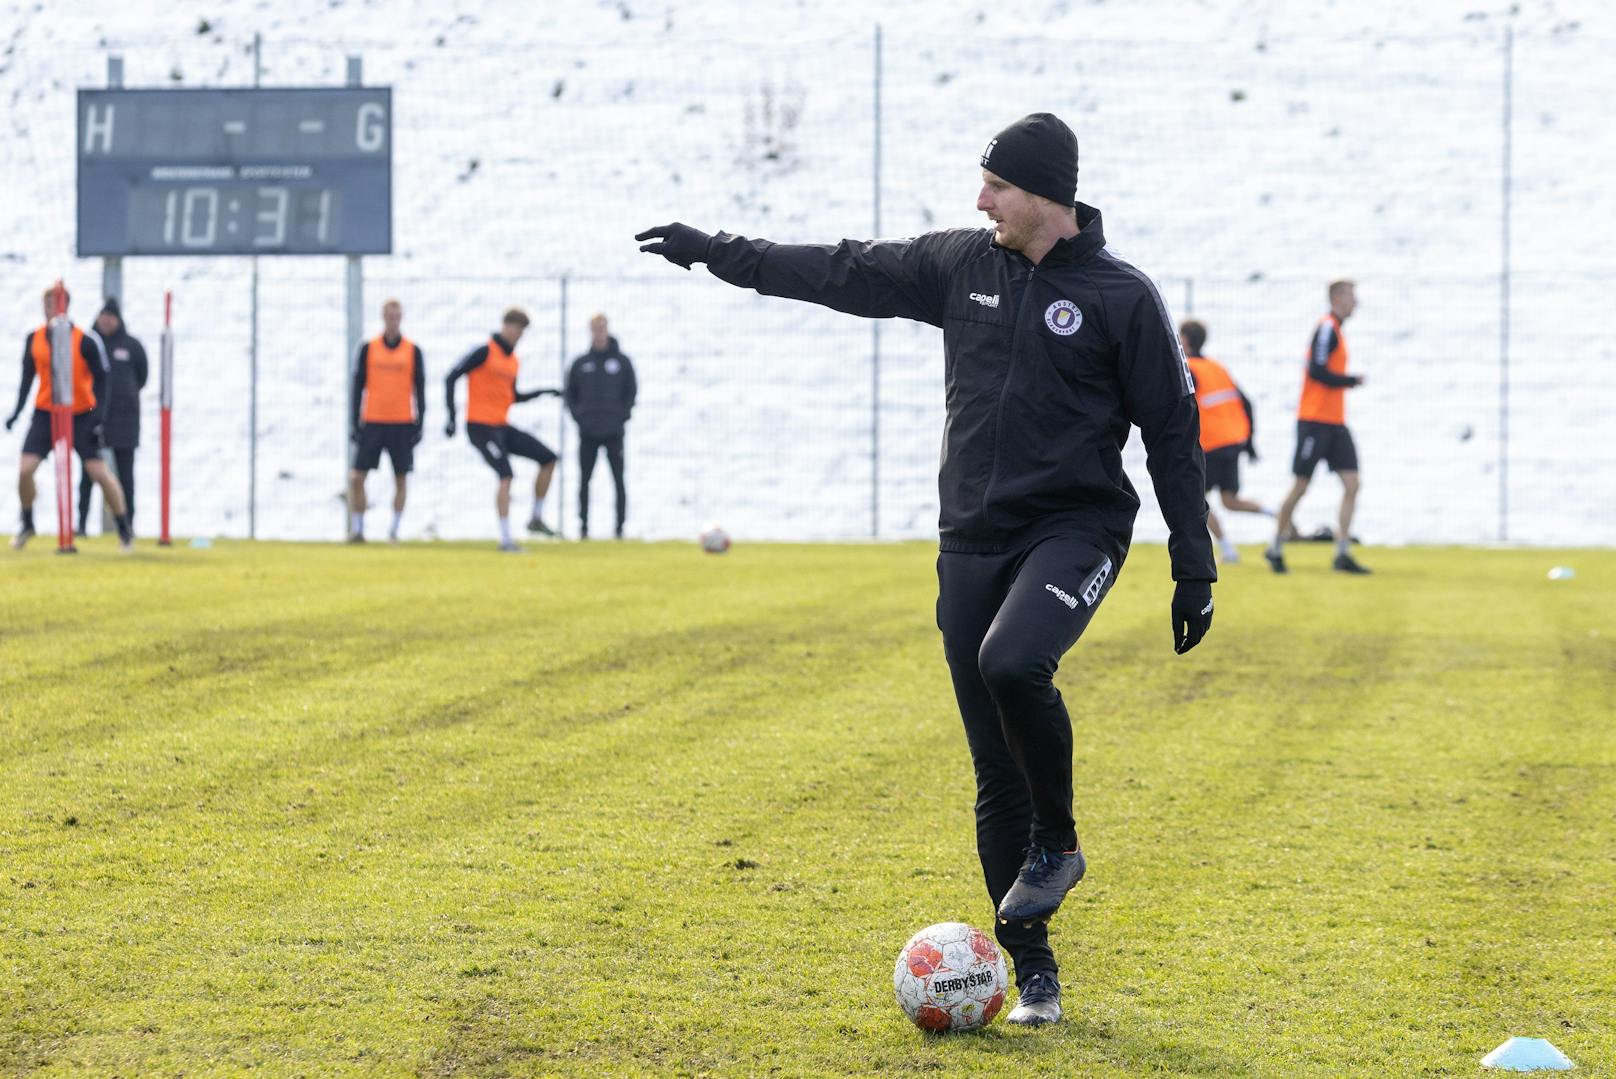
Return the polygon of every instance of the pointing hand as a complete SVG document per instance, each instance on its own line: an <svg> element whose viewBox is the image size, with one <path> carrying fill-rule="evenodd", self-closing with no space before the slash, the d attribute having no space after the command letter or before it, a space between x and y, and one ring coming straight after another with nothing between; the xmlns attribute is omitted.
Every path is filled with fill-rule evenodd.
<svg viewBox="0 0 1616 1079"><path fill-rule="evenodd" d="M673 223L643 231L635 236L636 241L642 241L641 251L662 256L671 262L689 270L693 263L706 261L711 242L709 235L682 223ZM642 243L647 240L656 241L651 243Z"/></svg>

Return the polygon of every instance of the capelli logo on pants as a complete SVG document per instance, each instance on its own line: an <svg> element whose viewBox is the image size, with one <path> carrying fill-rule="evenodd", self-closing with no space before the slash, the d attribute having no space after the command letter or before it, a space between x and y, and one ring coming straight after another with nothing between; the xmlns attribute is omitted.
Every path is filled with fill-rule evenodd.
<svg viewBox="0 0 1616 1079"><path fill-rule="evenodd" d="M1086 577L1080 590L1081 598L1085 606L1092 607L1099 601L1112 574L1113 565L1108 557ZM1046 583L1044 588L1072 610L1076 608L1080 600L1052 583Z"/></svg>

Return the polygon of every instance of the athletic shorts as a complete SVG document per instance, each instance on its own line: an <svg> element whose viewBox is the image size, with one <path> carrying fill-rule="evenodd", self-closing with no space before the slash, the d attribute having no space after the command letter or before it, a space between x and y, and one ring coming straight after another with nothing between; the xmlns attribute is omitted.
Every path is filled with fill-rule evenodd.
<svg viewBox="0 0 1616 1079"><path fill-rule="evenodd" d="M1305 479L1311 478L1319 462L1324 461L1333 472L1357 471L1359 466L1354 442L1347 426L1299 420L1297 431L1297 445L1293 466L1293 475Z"/></svg>
<svg viewBox="0 0 1616 1079"><path fill-rule="evenodd" d="M353 469L366 473L377 468L383 451L389 456L395 475L404 475L413 471L413 452L416 440L416 426L408 423L367 423L361 426L359 440L354 456Z"/></svg>
<svg viewBox="0 0 1616 1079"><path fill-rule="evenodd" d="M52 452L51 416L49 410L35 409L23 442L22 453L45 457ZM95 422L93 412L84 412L73 416L73 447L83 461L98 458L103 445L94 432Z"/></svg>
<svg viewBox="0 0 1616 1079"><path fill-rule="evenodd" d="M502 478L510 479L513 475L509 457L517 456L535 460L541 467L557 460L557 455L537 438L510 425L467 424L467 433L470 440L489 465Z"/></svg>
<svg viewBox="0 0 1616 1079"><path fill-rule="evenodd" d="M1239 490L1239 464L1243 446L1234 445L1222 447L1205 452L1205 490L1209 492L1218 489L1230 494L1236 494Z"/></svg>

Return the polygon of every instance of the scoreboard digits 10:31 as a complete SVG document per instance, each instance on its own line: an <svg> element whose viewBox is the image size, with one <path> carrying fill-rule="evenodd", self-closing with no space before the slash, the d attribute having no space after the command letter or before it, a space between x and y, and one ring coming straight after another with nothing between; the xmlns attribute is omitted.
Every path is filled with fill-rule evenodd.
<svg viewBox="0 0 1616 1079"><path fill-rule="evenodd" d="M79 90L77 103L78 251L79 256L384 254L391 252L391 90L387 88L199 90Z"/></svg>

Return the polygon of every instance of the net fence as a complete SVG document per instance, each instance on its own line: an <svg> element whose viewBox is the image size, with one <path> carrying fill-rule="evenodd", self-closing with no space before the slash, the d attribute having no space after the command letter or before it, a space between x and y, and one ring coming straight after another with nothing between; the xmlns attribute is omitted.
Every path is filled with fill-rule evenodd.
<svg viewBox="0 0 1616 1079"><path fill-rule="evenodd" d="M1616 148L1602 133L1613 81L1602 61L1615 38L1578 26L1511 33L1491 24L1432 37L1372 34L1184 42L956 33L923 25L855 26L772 40L757 29L682 31L668 19L619 36L525 37L452 22L425 33L268 34L261 45L262 85L342 85L348 55L360 55L366 84L394 87L394 254L364 259L365 336L378 333L380 302L396 296L426 357L428 408L404 535L491 537L493 478L463 436L445 438L442 375L516 304L534 319L520 347L523 387L555 386L587 341L587 319L601 311L636 367L641 392L627 436L630 535L683 537L716 520L739 536L782 540L934 535L942 414L941 333L925 325L866 321L744 292L637 254L633 232L671 219L790 243L976 226L977 157L990 134L1025 111L1052 110L1072 123L1082 146L1079 197L1102 208L1110 246L1155 277L1174 313L1209 325L1208 353L1224 362L1256 404L1260 458L1246 470L1246 490L1272 505L1287 486L1305 347L1332 277L1357 279L1362 307L1346 327L1355 369L1369 377L1347 406L1364 468L1358 532L1374 542L1616 543L1616 391L1601 314L1616 261L1616 194L1607 182ZM254 377L252 269L247 259L129 258L122 265L125 318L155 358L163 290L176 292L177 363L174 524L177 533L330 540L342 535L348 362L341 258L260 258ZM106 55L125 55L128 86L251 85L252 41L237 31L97 41L68 26L56 48L14 50L0 72L13 148L0 163L0 279L17 339L36 324L40 288L64 275L81 325L93 315L102 265L72 257L73 89L106 84ZM545 516L567 534L576 531L577 432L553 398L516 408L512 420L564 454ZM136 480L141 531L156 531L156 385L144 395L146 442ZM1161 537L1137 440L1125 460L1145 503L1138 535ZM1304 528L1333 516L1334 485L1324 480L1302 505ZM597 469L592 519L610 520L611 484ZM1237 539L1258 539L1266 526L1257 518L1229 521ZM387 465L369 480L373 504L387 499ZM0 443L0 467L11 473L21 439Z"/></svg>

